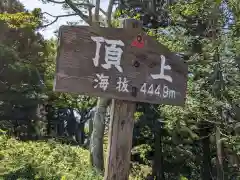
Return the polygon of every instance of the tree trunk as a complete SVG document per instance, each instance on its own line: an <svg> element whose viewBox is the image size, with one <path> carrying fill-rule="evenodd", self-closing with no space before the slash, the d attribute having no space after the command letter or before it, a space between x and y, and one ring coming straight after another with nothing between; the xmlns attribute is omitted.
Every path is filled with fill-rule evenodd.
<svg viewBox="0 0 240 180"><path fill-rule="evenodd" d="M93 120L93 130L91 134L90 145L90 161L93 167L95 167L98 171L103 172L104 172L104 165L103 146L103 142L105 126L105 121L106 111L110 101L110 99L106 98L102 98L100 97L99 96L95 114ZM96 26L100 25L98 21L96 23L96 20L99 20L100 0L96 0L95 14L94 18L95 18L95 22L91 24ZM110 0L109 3L107 15L107 19L108 25L109 27L111 24L111 17L114 1L115 0Z"/></svg>
<svg viewBox="0 0 240 180"><path fill-rule="evenodd" d="M134 115L136 108L135 102L124 101L120 100L115 100L115 98L112 102L110 123L108 141L108 156L106 164L106 170L104 176L104 180L128 180L130 169L130 161L132 145L132 138L134 123Z"/></svg>
<svg viewBox="0 0 240 180"><path fill-rule="evenodd" d="M90 146L91 141L91 137L93 130L93 119L94 115L90 117L92 118L89 119L89 128L88 141L86 145L89 149L90 153L90 164L93 165L93 160L91 150L91 144Z"/></svg>
<svg viewBox="0 0 240 180"><path fill-rule="evenodd" d="M92 166L96 168L98 171L103 172L104 170L104 166L103 147L103 141L105 125L104 121L105 121L106 110L109 103L109 99L103 98L99 98L97 105L96 110L93 121L93 131L91 135L90 148L90 154L91 152L90 158Z"/></svg>
<svg viewBox="0 0 240 180"><path fill-rule="evenodd" d="M76 138L76 140L78 143L78 144L82 146L83 144L84 146L85 136L84 127L85 123L81 123L77 125L78 129L77 127L75 134Z"/></svg>
<svg viewBox="0 0 240 180"><path fill-rule="evenodd" d="M154 131L155 149L153 165L153 177L157 180L165 180L164 172L163 168L163 164L162 145L162 123L157 121L158 120L154 120Z"/></svg>
<svg viewBox="0 0 240 180"><path fill-rule="evenodd" d="M224 170L224 166L223 147L221 140L220 129L219 127L216 127L216 141L217 157L216 155L217 163L217 180L224 180L225 178L224 175L225 177ZM227 177L226 179L227 180Z"/></svg>
<svg viewBox="0 0 240 180"><path fill-rule="evenodd" d="M201 125L200 130L200 135L202 139L201 138L202 150L202 157L201 174L202 180L212 180L212 176L211 173L212 169L211 160L210 143L210 140L209 133L210 135L209 128L210 130L209 123L205 123Z"/></svg>
<svg viewBox="0 0 240 180"><path fill-rule="evenodd" d="M50 136L51 134L53 117L53 109L51 104L47 104L49 105L46 105L45 110L46 108L47 115L46 113L47 123L47 135Z"/></svg>

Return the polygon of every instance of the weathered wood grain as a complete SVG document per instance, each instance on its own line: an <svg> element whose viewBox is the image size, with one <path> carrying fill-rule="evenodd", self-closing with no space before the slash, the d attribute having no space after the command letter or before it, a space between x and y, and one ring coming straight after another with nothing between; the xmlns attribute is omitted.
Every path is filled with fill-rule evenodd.
<svg viewBox="0 0 240 180"><path fill-rule="evenodd" d="M108 156L106 166L106 170L104 180L128 180L129 173L130 167L130 160L132 144L132 136L134 124L134 119L133 119L136 106L135 102L126 101L118 100L113 100L111 112L110 129L109 133L108 152Z"/></svg>
<svg viewBox="0 0 240 180"><path fill-rule="evenodd" d="M126 100L138 102L145 102L159 104L184 105L186 93L187 79L187 65L177 56L162 45L154 40L138 29L108 28L81 26L60 26L59 36L60 40L58 52L55 84L54 91L67 92L106 97L123 100ZM100 65L105 64L104 58L105 56L105 47L106 43L102 43L100 51L100 57L99 66L95 67L93 64L93 58L95 57L96 47L96 43L91 38L91 36L100 36L110 40L122 40L125 45L122 49L123 53L121 60L121 66L124 73L120 73L114 66L107 70ZM163 97L163 91L160 96L139 92L144 83L148 83L147 88L153 83L154 89L160 84L162 90L165 85L170 89L175 91L175 98L169 96ZM164 55L166 58L166 65L170 65L172 69L171 71L165 69L165 74L172 76L173 82L171 83L162 79L154 80L149 74L159 74L161 66L160 55ZM93 82L97 73L110 77L108 89L105 91L99 88L92 88L97 84ZM123 92L118 92L116 88L118 77L126 78L128 81L128 87L129 93ZM137 48L131 46L132 41L136 38L138 34L142 35L145 45L143 48ZM133 66L137 64L137 67Z"/></svg>
<svg viewBox="0 0 240 180"><path fill-rule="evenodd" d="M108 143L108 155L107 159L105 172L104 176L104 180L128 180L130 168L130 162L132 143L132 138L134 123L134 113L136 109L136 103L129 101L117 100L113 99L112 102L111 111L109 132ZM126 19L120 23L124 29L130 29L143 27L139 24L139 21L132 21L132 19Z"/></svg>

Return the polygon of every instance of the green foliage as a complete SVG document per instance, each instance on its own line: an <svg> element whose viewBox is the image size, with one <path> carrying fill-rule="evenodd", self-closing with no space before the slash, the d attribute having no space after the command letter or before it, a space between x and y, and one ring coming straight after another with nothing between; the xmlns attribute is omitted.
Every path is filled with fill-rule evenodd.
<svg viewBox="0 0 240 180"><path fill-rule="evenodd" d="M142 180L146 178L150 173L151 175L151 168L149 166L140 164L135 162L131 164L132 168L131 169L131 173L129 179L132 180Z"/></svg>
<svg viewBox="0 0 240 180"><path fill-rule="evenodd" d="M161 165L164 169L165 179L172 180L194 180L205 179L201 172L211 171L211 176L217 176L213 173L219 167L216 163L217 145L224 144L225 159L229 159L226 166L227 176L239 171L240 141L239 119L240 81L240 56L239 52L240 46L240 12L238 0L231 0L227 2L219 0L205 1L193 0L187 1L181 0L160 4L155 4L151 11L136 10L137 5L134 0L129 0L124 8L118 8L114 15L113 26L119 27L119 17L129 17L137 19L146 18L144 28L148 35L165 45L172 51L176 52L182 56L188 64L189 71L186 103L184 107L160 106L139 103L135 117L135 122L133 142L131 179L143 179L158 167L152 167L152 162L159 162L159 154L164 158ZM25 133L31 136L38 134L39 139L46 135L52 135L51 131L55 132L54 137L65 136L65 139L82 135L84 141L84 125L87 120L89 111L96 105L96 98L66 93L57 93L52 91L55 72L55 63L57 47L57 41L53 39L47 41L35 30L41 25L43 20L40 9L36 9L29 14L17 1L12 0L13 6L9 7L0 1L0 6L5 13L0 14L1 27L0 38L0 58L1 62L0 75L1 84L0 107L0 126L10 134L20 138ZM101 177L89 169L88 158L88 152L78 147L62 145L52 141L46 142L20 142L4 135L0 135L0 142L0 170L1 176L10 179L22 178L29 179L101 179ZM50 107L45 119L38 116L37 107L42 101L45 96L45 102ZM71 114L74 109L82 118L76 124L76 118L67 114ZM220 128L220 138L216 140L215 128ZM153 26L153 19L161 21ZM104 138L104 150L106 151L107 143ZM71 10L68 6L64 5L65 10ZM140 6L146 6L142 2ZM49 132L43 132L47 128ZM40 82L44 79L44 84Z"/></svg>
<svg viewBox="0 0 240 180"><path fill-rule="evenodd" d="M6 13L0 14L0 20L6 22L9 28L19 28L30 27L35 27L37 26L38 18L29 13L21 12L12 14Z"/></svg>
<svg viewBox="0 0 240 180"><path fill-rule="evenodd" d="M4 13L0 14L1 26L2 30L0 33L1 41L0 45L1 73L1 87L0 89L1 93L0 97L1 101L0 108L0 115L1 128L5 128L9 127L9 133L14 133L17 135L39 136L42 131L43 122L40 122L40 117L36 114L39 104L43 102L42 85L43 87L42 78L42 74L44 74L45 69L44 64L48 55L45 42L40 34L35 32L36 29L40 22L40 9L35 9L31 14L24 10L18 2L12 2L15 7L14 11L12 11L7 5L6 7L0 3L0 7L5 9ZM12 12L16 11L16 13Z"/></svg>
<svg viewBox="0 0 240 180"><path fill-rule="evenodd" d="M142 114L136 113L137 123L135 126L135 132L143 132L134 134L135 145L142 148L138 149L138 153L147 150L140 144L148 144L152 146L152 135L155 129L150 125L157 117L153 117L154 109L159 113L164 120L163 144L162 142L164 161L162 165L166 174L166 179L207 179L201 176L201 171L205 171L210 166L214 172L218 168L212 161L216 156L216 144L214 127L220 127L221 131L221 137L220 141L227 147L226 151L227 155L226 159L233 154L240 154L236 144L239 144L238 133L234 133L237 122L239 121L238 112L235 107L240 98L239 51L239 18L240 11L237 1L224 2L220 0L206 1L193 0L187 1L180 0L170 2L167 7L162 4L162 7L154 13L149 13L145 11L141 12L143 16L149 15L161 21L167 20L168 25L164 27L160 26L156 29L146 29L148 35L152 36L171 50L178 53L185 60L188 65L189 72L186 103L184 107L162 106L151 110L150 105L145 107L147 110ZM129 6L129 12L119 11L114 15L119 16L123 16L121 12L127 17L128 15L136 19L140 11L135 9L135 6ZM237 163L228 162L229 170L238 171L238 169L233 170ZM146 153L145 159L152 158ZM213 137L209 143L208 140L209 136ZM209 148L208 152L204 151ZM173 171L170 167L174 167Z"/></svg>
<svg viewBox="0 0 240 180"><path fill-rule="evenodd" d="M188 180L186 177L182 176L181 175L180 180Z"/></svg>
<svg viewBox="0 0 240 180"><path fill-rule="evenodd" d="M0 177L7 180L10 179L30 179L28 180L38 179L47 180L52 179L83 180L99 180L103 178L95 172L91 170L88 160L89 152L78 147L71 147L66 145L62 145L57 143L53 141L43 142L21 142L2 134L0 137L0 148L1 146L0 155L1 162L0 167Z"/></svg>
<svg viewBox="0 0 240 180"><path fill-rule="evenodd" d="M134 154L134 152L137 152L142 160L143 160L145 164L148 164L148 160L147 157L148 157L147 153L150 151L152 151L152 149L150 145L148 144L142 144L138 146L137 146L132 149L132 153Z"/></svg>

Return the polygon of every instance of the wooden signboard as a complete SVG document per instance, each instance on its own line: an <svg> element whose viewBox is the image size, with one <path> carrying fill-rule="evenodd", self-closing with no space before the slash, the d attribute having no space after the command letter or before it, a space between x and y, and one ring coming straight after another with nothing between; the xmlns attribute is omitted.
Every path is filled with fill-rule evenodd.
<svg viewBox="0 0 240 180"><path fill-rule="evenodd" d="M56 73L54 90L61 92L69 92L101 97L140 102L145 102L157 104L184 105L186 93L187 79L187 66L178 56L171 52L165 47L147 35L139 29L108 28L83 26L60 26L60 34Z"/></svg>

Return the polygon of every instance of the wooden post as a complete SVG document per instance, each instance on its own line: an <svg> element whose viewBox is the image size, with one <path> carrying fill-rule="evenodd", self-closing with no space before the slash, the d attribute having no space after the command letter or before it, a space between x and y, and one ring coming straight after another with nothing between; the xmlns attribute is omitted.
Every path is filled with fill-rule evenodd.
<svg viewBox="0 0 240 180"><path fill-rule="evenodd" d="M109 131L108 148L108 154L104 180L128 180L130 167L130 161L132 145L132 136L134 124L134 114L136 107L136 103L128 101L118 100L113 99L112 101L111 114ZM141 28L140 22L133 19L124 19L122 22L122 27L127 29L136 28Z"/></svg>
<svg viewBox="0 0 240 180"><path fill-rule="evenodd" d="M110 124L109 131L108 154L105 175L105 180L128 180L130 165L130 160L132 144L132 136L134 124L133 116L135 111L135 104L134 102L118 100L112 100L112 104Z"/></svg>

